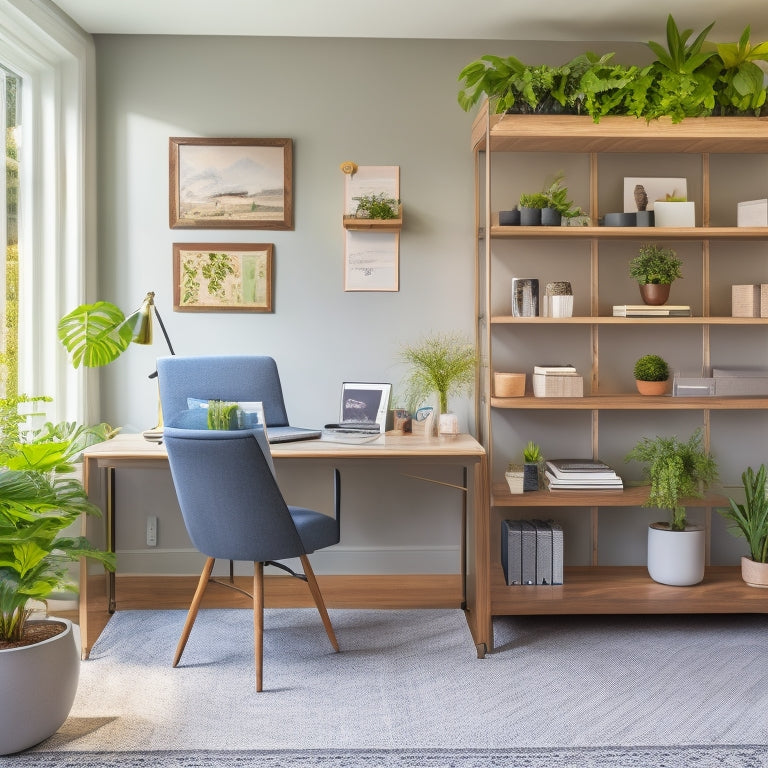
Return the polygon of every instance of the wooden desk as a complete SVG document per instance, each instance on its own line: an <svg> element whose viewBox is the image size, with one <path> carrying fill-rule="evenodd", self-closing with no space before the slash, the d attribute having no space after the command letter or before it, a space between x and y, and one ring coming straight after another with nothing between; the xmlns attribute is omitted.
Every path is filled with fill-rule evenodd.
<svg viewBox="0 0 768 768"><path fill-rule="evenodd" d="M271 445L274 463L299 459L319 461L336 468L352 467L372 461L401 466L404 474L441 485L451 484L407 472L410 466L451 465L463 468L463 484L454 486L463 493L461 544L461 562L463 605L479 654L483 652L489 641L491 628L487 554L483 542L487 541L489 517L485 450L469 435L428 438L420 435L387 434L374 442L355 445L319 440L302 441ZM84 453L83 480L90 497L103 511L103 518L84 517L84 533L95 546L115 551L115 473L122 469L168 469L167 453L163 445L150 443L138 435L118 435L114 439L90 447ZM103 569L82 559L80 576L80 622L83 658L87 658L98 632L89 630L88 614L98 612L115 612L115 573L104 576Z"/></svg>

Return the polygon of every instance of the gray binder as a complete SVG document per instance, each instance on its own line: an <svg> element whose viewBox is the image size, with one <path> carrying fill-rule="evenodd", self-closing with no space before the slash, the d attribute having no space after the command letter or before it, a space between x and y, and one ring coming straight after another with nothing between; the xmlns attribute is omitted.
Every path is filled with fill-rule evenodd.
<svg viewBox="0 0 768 768"><path fill-rule="evenodd" d="M546 521L536 519L532 521L536 531L536 579L535 583L538 585L551 585L553 582L553 536L552 529Z"/></svg>
<svg viewBox="0 0 768 768"><path fill-rule="evenodd" d="M523 585L532 585L536 584L536 527L529 521L521 521L522 531L522 572L521 576Z"/></svg>
<svg viewBox="0 0 768 768"><path fill-rule="evenodd" d="M507 585L518 585L522 584L521 555L521 522L517 520L503 520L501 535L501 558Z"/></svg>
<svg viewBox="0 0 768 768"><path fill-rule="evenodd" d="M550 520L548 522L552 532L552 544L553 548L552 561L552 585L562 585L564 577L563 572L564 557L563 550L563 532L562 527L558 522Z"/></svg>

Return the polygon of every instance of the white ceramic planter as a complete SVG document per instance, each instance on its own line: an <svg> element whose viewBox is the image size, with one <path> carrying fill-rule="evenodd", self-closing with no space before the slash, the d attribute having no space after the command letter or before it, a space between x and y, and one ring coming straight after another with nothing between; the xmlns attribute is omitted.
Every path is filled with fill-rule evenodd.
<svg viewBox="0 0 768 768"><path fill-rule="evenodd" d="M695 227L695 203L688 201L674 202L658 201L654 203L654 226L663 228L680 227Z"/></svg>
<svg viewBox="0 0 768 768"><path fill-rule="evenodd" d="M674 531L651 524L648 529L648 541L647 564L649 575L655 582L675 586L689 586L697 584L703 580L705 567L705 532L702 525L689 525L685 531Z"/></svg>
<svg viewBox="0 0 768 768"><path fill-rule="evenodd" d="M0 651L0 754L11 754L31 747L55 733L68 717L77 691L80 667L80 656L71 620L54 618L47 620L66 624L66 630L55 637L34 645Z"/></svg>

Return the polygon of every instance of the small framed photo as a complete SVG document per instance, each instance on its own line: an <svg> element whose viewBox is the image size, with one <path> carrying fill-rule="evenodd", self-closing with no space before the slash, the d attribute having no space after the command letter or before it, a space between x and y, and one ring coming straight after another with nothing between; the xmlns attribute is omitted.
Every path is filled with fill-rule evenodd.
<svg viewBox="0 0 768 768"><path fill-rule="evenodd" d="M234 243L173 243L173 273L174 311L220 312L225 311L248 312L273 312L272 294L273 244Z"/></svg>
<svg viewBox="0 0 768 768"><path fill-rule="evenodd" d="M189 228L264 229L293 230L292 159L292 140L287 138L196 138L170 137L169 142L169 222L171 228Z"/></svg>
<svg viewBox="0 0 768 768"><path fill-rule="evenodd" d="M344 382L342 388L340 422L365 422L378 423L382 434L386 429L386 422L392 385L388 383L376 383Z"/></svg>
<svg viewBox="0 0 768 768"><path fill-rule="evenodd" d="M668 197L687 199L687 180L683 178L658 178L624 177L624 212L650 211L654 209L654 203L659 200L664 200Z"/></svg>

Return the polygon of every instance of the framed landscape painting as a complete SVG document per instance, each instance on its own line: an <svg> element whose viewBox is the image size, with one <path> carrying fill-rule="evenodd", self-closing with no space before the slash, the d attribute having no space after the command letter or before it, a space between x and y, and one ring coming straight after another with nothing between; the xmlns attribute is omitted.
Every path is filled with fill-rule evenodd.
<svg viewBox="0 0 768 768"><path fill-rule="evenodd" d="M173 248L173 269L174 311L200 311L272 312L272 276L273 244L245 244L174 243Z"/></svg>
<svg viewBox="0 0 768 768"><path fill-rule="evenodd" d="M194 138L170 137L169 142L169 222L171 228L293 229L292 160L292 140L285 138L260 139L238 138Z"/></svg>

